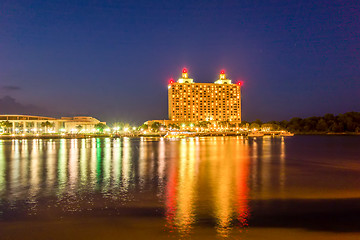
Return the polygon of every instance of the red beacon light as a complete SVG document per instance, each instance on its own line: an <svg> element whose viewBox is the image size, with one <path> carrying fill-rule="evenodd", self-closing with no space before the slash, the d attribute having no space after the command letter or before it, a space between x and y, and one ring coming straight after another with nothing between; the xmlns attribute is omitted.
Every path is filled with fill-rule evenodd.
<svg viewBox="0 0 360 240"><path fill-rule="evenodd" d="M187 69L185 67L182 72L185 73L187 73Z"/></svg>
<svg viewBox="0 0 360 240"><path fill-rule="evenodd" d="M225 71L223 70L222 69L221 74L225 74Z"/></svg>
<svg viewBox="0 0 360 240"><path fill-rule="evenodd" d="M240 86L244 85L243 84L243 81L239 81L237 84Z"/></svg>
<svg viewBox="0 0 360 240"><path fill-rule="evenodd" d="M175 81L171 78L169 81L169 84L173 84L174 82Z"/></svg>

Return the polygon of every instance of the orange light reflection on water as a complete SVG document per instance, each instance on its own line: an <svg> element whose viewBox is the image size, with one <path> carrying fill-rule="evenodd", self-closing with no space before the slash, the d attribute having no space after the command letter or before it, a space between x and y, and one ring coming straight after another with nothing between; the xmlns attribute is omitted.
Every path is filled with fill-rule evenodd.
<svg viewBox="0 0 360 240"><path fill-rule="evenodd" d="M210 145L204 145L204 142L193 139L183 139L180 144L179 151L175 153L170 164L168 181L166 191L166 213L167 227L172 231L176 230L181 236L188 236L194 228L198 210L196 207L200 201L210 201L216 221L216 229L220 237L227 237L234 227L241 229L246 226L249 214L248 203L248 193L249 155L249 148L247 143L241 138L233 138L230 145L227 138L214 138ZM206 190L211 199L204 199L199 193L200 188ZM178 157L178 161L173 160Z"/></svg>

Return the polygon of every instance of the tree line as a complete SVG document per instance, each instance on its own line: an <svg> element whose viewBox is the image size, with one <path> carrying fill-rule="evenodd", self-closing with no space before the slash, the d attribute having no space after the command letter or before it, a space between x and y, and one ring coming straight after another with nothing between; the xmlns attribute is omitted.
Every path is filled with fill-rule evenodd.
<svg viewBox="0 0 360 240"><path fill-rule="evenodd" d="M360 131L360 112L348 112L346 113L337 115L330 114L326 114L321 117L313 117L303 118L295 117L287 121L271 121L264 124L259 120L249 123L250 128L255 125L262 128L266 127L270 127L270 130L285 130L290 131L296 133L323 133L327 132L342 133L342 132L359 133Z"/></svg>

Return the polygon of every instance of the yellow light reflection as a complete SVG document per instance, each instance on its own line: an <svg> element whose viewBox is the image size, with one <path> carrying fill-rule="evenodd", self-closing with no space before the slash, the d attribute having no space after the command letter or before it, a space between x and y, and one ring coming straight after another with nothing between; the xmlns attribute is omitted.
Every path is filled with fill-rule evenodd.
<svg viewBox="0 0 360 240"><path fill-rule="evenodd" d="M201 210L196 208L197 205L210 204L213 210L213 215L217 221L216 230L220 237L229 237L231 230L235 228L241 230L246 227L249 215L248 199L249 192L248 179L249 175L250 153L249 143L241 138L225 138L215 137L208 141L202 141L198 139L182 139L179 145L179 149L178 153L171 153L168 174L168 180L166 190L166 215L167 225L171 233L173 229L184 237L188 236L193 230L197 214L208 215L210 212L201 212ZM178 164L176 164L176 158L178 158ZM203 191L203 195L197 193Z"/></svg>
<svg viewBox="0 0 360 240"><path fill-rule="evenodd" d="M56 174L56 148L55 143L53 140L49 140L47 143L46 150L46 184L48 188L49 189L50 189L54 186L55 182Z"/></svg>
<svg viewBox="0 0 360 240"><path fill-rule="evenodd" d="M77 184L78 174L78 139L71 139L70 142L69 161L68 165L69 171L69 177L70 193L75 193Z"/></svg>
<svg viewBox="0 0 360 240"><path fill-rule="evenodd" d="M86 139L82 139L81 141L80 158L80 176L82 186L87 184L88 171L87 167L88 167L87 146L87 141Z"/></svg>
<svg viewBox="0 0 360 240"><path fill-rule="evenodd" d="M32 146L30 158L30 170L29 168L30 174L30 186L29 191L30 199L35 200L38 192L41 189L39 189L41 169L40 170L41 160L41 154L39 150L41 145L39 140L38 139L34 139L33 141L32 139Z"/></svg>
<svg viewBox="0 0 360 240"><path fill-rule="evenodd" d="M166 188L165 203L166 208L166 212L165 214L167 223L166 225L169 229L171 233L176 227L175 224L175 219L177 208L177 188L178 174L177 169L178 153L178 149L176 145L175 147L176 142L170 142L172 150L170 153L170 158L168 174L168 179Z"/></svg>
<svg viewBox="0 0 360 240"><path fill-rule="evenodd" d="M93 189L95 189L96 185L97 177L96 179L96 174L97 156L97 139L93 138L91 141L91 155L90 174L90 183Z"/></svg>
<svg viewBox="0 0 360 240"><path fill-rule="evenodd" d="M249 159L249 150L248 145L243 143L241 139L237 139L221 138L216 142L212 148L212 156L220 156L222 157L213 158L211 163L211 169L208 181L212 184L215 213L218 222L216 230L221 237L228 237L233 227L233 219L237 219L238 223L237 227L241 230L247 225L248 211L248 207L247 203L248 199L248 188L247 184Z"/></svg>
<svg viewBox="0 0 360 240"><path fill-rule="evenodd" d="M175 222L179 231L183 234L187 234L190 233L195 216L194 211L195 186L196 182L195 169L195 146L194 141L188 142L184 138L180 145L180 153L178 191L177 196L178 200L177 213Z"/></svg>
<svg viewBox="0 0 360 240"><path fill-rule="evenodd" d="M64 192L66 184L67 176L67 140L65 139L60 139L59 149L58 156L58 165L57 169L58 181L58 194L62 194Z"/></svg>
<svg viewBox="0 0 360 240"><path fill-rule="evenodd" d="M284 138L285 137L281 138L280 153L280 175L279 173L280 179L279 178L280 183L280 190L282 195L284 194L285 190L286 173L285 164L285 143Z"/></svg>
<svg viewBox="0 0 360 240"><path fill-rule="evenodd" d="M139 177L139 183L140 189L143 189L146 183L147 162L149 158L148 155L148 150L149 152L148 145L149 143L145 141L140 141L139 145L139 171L138 169Z"/></svg>
<svg viewBox="0 0 360 240"><path fill-rule="evenodd" d="M253 141L251 146L251 177L252 191L254 192L258 192L259 190L258 173L258 169L260 164L257 162L259 162L258 151L258 145L256 141Z"/></svg>
<svg viewBox="0 0 360 240"><path fill-rule="evenodd" d="M113 162L112 165L113 165L112 169L112 173L114 181L116 186L118 186L120 182L121 172L121 161L122 163L121 154L121 142L119 138L116 138L113 145L113 159L112 157Z"/></svg>
<svg viewBox="0 0 360 240"><path fill-rule="evenodd" d="M15 199L19 197L20 189L20 183L19 179L20 175L20 140L16 139L15 138L12 142L11 161L9 161L10 175L9 177L10 181L9 180L10 185L9 187L11 194L11 198Z"/></svg>
<svg viewBox="0 0 360 240"><path fill-rule="evenodd" d="M6 170L6 161L4 147L4 141L2 140L0 140L0 198L2 194L4 194L6 186L6 174L5 176Z"/></svg>
<svg viewBox="0 0 360 240"><path fill-rule="evenodd" d="M106 137L104 147L103 166L103 190L108 190L110 183L111 175L110 177L111 171L111 147L112 149L111 141L108 137L107 139Z"/></svg>
<svg viewBox="0 0 360 240"><path fill-rule="evenodd" d="M262 151L261 174L260 179L261 177L261 185L260 183L261 189L261 193L265 198L268 197L271 180L271 163L272 151L271 147L272 145L270 139L268 138L263 137L262 144Z"/></svg>
<svg viewBox="0 0 360 240"><path fill-rule="evenodd" d="M182 139L179 148L179 155L172 155L171 158L175 157L173 161L179 160L177 167L175 162L171 162L169 177L166 190L166 217L170 230L175 229L183 236L188 236L192 229L195 218L195 208L196 188L196 176L195 172L196 158L195 144L194 140L188 141L186 139Z"/></svg>
<svg viewBox="0 0 360 240"><path fill-rule="evenodd" d="M23 139L22 142L21 153L21 157L22 159L20 163L20 181L22 186L26 186L28 182L29 172L30 172L29 168L29 142L27 139Z"/></svg>
<svg viewBox="0 0 360 240"><path fill-rule="evenodd" d="M131 159L131 148L130 139L126 137L124 137L123 140L123 159L122 164L123 162L122 169L122 181L123 191L127 191L131 180L131 168L132 164Z"/></svg>
<svg viewBox="0 0 360 240"><path fill-rule="evenodd" d="M166 158L165 154L166 152L165 143L164 139L161 139L160 143L159 141L158 153L159 151L158 160L158 170L157 168L158 173L157 173L159 180L159 184L158 182L159 188L158 188L160 191L165 188L163 187L165 183L164 179L165 177L166 162Z"/></svg>

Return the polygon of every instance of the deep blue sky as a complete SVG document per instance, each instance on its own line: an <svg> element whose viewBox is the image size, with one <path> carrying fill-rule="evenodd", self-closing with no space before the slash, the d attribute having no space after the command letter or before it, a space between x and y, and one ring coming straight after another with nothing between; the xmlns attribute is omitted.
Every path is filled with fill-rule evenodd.
<svg viewBox="0 0 360 240"><path fill-rule="evenodd" d="M133 121L140 123L149 119L167 119L167 83L170 77L177 79L183 67L187 67L190 75L197 82L212 82L217 79L220 69L226 69L229 79L244 81L243 94L243 120L279 120L331 113L337 114L349 111L360 111L360 1L208 1L74 1L29 1L1 0L0 5L0 100L9 95L16 103L13 110L17 107L37 109L38 113L90 114L106 121Z"/></svg>

